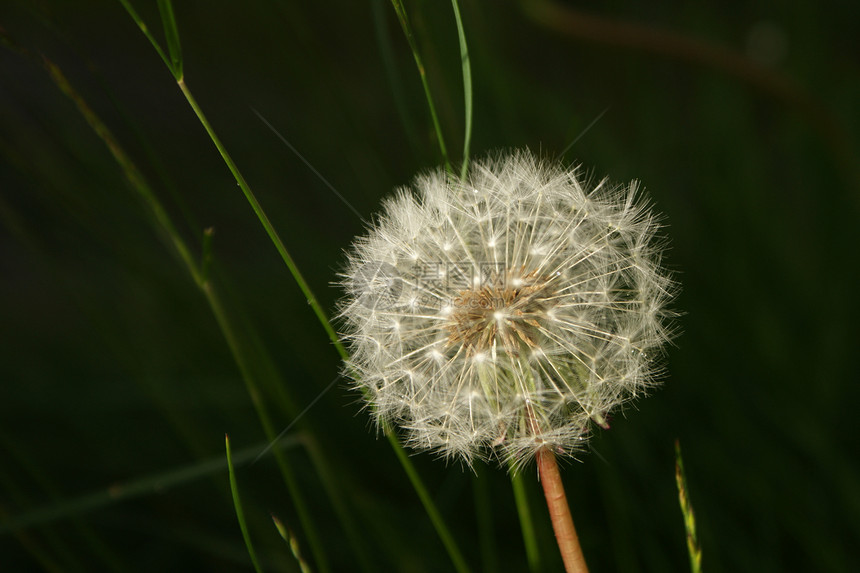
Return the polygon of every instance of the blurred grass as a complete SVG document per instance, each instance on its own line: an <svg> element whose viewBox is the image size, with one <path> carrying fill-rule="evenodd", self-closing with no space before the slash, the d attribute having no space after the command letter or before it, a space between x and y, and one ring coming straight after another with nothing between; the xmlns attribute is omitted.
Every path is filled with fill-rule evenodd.
<svg viewBox="0 0 860 573"><path fill-rule="evenodd" d="M680 446L680 442L676 440L675 445L675 454L676 458L675 469L676 484L678 489L680 509L684 518L684 522L686 533L687 546L690 560L690 565L691 573L701 573L702 569L702 552L699 546L696 532L695 517L687 486L686 478Z"/></svg>
<svg viewBox="0 0 860 573"><path fill-rule="evenodd" d="M238 488L238 483L235 473L229 439L229 436L225 435L225 445L231 492L234 504L235 512L248 553L253 566L256 573L261 573L261 569L259 563L253 544L245 517Z"/></svg>
<svg viewBox="0 0 860 573"><path fill-rule="evenodd" d="M856 308L858 187L810 116L731 74L689 60L571 37L528 19L515 3L460 4L471 59L474 105L473 156L504 146L528 146L555 156L608 106L609 110L565 156L603 176L641 179L667 220L672 243L669 263L680 271L684 334L670 353L667 385L617 418L593 440L594 453L562 470L585 552L593 571L686 570L688 558L673 476L673 441L680 436L707 571L860 570L853 542L860 534L860 477L857 414ZM0 523L107 486L222 455L224 431L238 448L266 439L212 314L98 138L35 64L2 49L0 68L0 427L4 435ZM295 156L274 140L250 109L259 110L363 215L370 218L382 196L441 159L408 44L390 5L374 14L372 2L258 3L216 10L205 4L176 3L186 77L324 308L331 309L338 292L330 286L343 249L363 225ZM22 46L57 63L159 191L181 237L202 254L203 229L215 228L212 269L259 367L277 372L298 406L309 403L338 373L337 355L161 62L117 3L19 2L0 7L0 26ZM4 568L10 570L249 570L223 474L0 537ZM735 51L800 86L835 120L857 165L859 54L855 9L845 3L793 5L766 2L692 5L674 2L658 6L617 3L597 9L602 17L668 31ZM449 570L445 551L390 448L373 435L357 398L343 383L307 413L309 428L337 465L338 479L381 568L402 571ZM460 46L449 2L405 1L443 131L454 159L464 126ZM239 473L248 523L264 571L299 571L299 566L269 520L272 511L297 524L296 512L269 457ZM420 455L412 458L472 568L482 562L472 481L464 471ZM528 565L510 482L503 471L479 467L478 474L490 505L498 571L523 571ZM354 554L304 450L290 459L320 529L334 570L351 570ZM545 569L553 570L557 553L534 480L525 480ZM278 429L293 419L274 387L263 390ZM155 2L134 4L151 26L160 20Z"/></svg>

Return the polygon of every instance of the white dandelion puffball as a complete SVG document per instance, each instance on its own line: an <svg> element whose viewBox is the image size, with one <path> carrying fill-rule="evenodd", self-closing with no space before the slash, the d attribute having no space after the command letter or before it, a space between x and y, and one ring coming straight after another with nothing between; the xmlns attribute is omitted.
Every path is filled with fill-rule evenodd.
<svg viewBox="0 0 860 573"><path fill-rule="evenodd" d="M661 263L662 242L654 236L660 225L634 184L612 188L605 180L588 190L575 171L542 162L528 151L516 151L473 163L463 180L441 169L418 177L414 183L415 193L405 187L389 198L367 234L358 238L351 248L341 282L347 292L339 307L344 339L351 353L345 369L363 393L377 422L402 427L408 445L467 462L494 457L513 466L530 460L542 446L567 455L583 447L591 424L607 427L607 413L655 384L660 349L669 338L667 305L675 285Z"/></svg>

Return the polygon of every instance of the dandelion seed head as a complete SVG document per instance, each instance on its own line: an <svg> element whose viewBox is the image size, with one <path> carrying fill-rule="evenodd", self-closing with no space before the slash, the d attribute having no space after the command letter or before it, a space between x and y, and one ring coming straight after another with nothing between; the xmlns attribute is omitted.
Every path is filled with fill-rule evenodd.
<svg viewBox="0 0 860 573"><path fill-rule="evenodd" d="M657 383L661 349L670 338L672 313L667 308L676 288L660 259L665 243L657 236L660 224L634 183L615 187L605 179L590 189L575 171L542 162L523 150L473 162L464 181L439 169L416 178L412 190L402 189L386 202L366 235L355 239L340 281L346 292L339 309L343 338L351 353L345 369L365 395L375 420L400 426L409 445L471 464L474 459L496 458L515 467L530 460L542 446L569 455L585 446L591 426L607 427L606 415Z"/></svg>

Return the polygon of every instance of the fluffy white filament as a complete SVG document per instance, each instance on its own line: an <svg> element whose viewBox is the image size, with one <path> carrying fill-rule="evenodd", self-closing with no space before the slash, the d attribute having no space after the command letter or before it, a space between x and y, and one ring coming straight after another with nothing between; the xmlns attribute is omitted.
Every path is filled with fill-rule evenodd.
<svg viewBox="0 0 860 573"><path fill-rule="evenodd" d="M668 337L666 303L672 298L673 283L661 264L662 243L654 237L659 225L634 184L614 188L604 180L589 190L573 171L539 161L530 152L518 151L473 163L465 181L441 170L416 178L413 191L402 188L389 200L367 234L354 241L342 280L346 293L340 308L344 339L351 353L346 370L364 394L378 423L392 423L404 429L408 445L472 463L473 458L496 457L514 466L528 460L543 446L568 455L583 445L592 422L605 427L608 412L651 386L659 369L655 359Z"/></svg>

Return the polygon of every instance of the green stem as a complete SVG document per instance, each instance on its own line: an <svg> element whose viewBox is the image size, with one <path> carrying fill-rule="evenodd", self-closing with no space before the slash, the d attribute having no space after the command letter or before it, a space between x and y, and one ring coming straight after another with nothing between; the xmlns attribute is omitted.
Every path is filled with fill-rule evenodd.
<svg viewBox="0 0 860 573"><path fill-rule="evenodd" d="M266 436L270 443L277 439L278 434L263 403L260 388L240 347L238 339L225 311L210 282L206 281L201 287L223 332L234 359L246 384L247 391L251 399ZM300 493L297 480L283 453L274 448L273 453L294 503L319 570L328 572L329 566L326 551L313 523L313 519Z"/></svg>
<svg viewBox="0 0 860 573"><path fill-rule="evenodd" d="M525 548L530 573L536 573L541 571L540 555L537 538L526 492L524 478L521 472L516 472L511 474L511 481Z"/></svg>
<svg viewBox="0 0 860 573"><path fill-rule="evenodd" d="M406 12L401 0L391 0L393 6L413 55L419 73L426 98L440 149L446 169L450 172L453 172L449 159L440 124L426 74L425 68L417 47Z"/></svg>
<svg viewBox="0 0 860 573"><path fill-rule="evenodd" d="M392 431L386 428L385 433L386 437L392 445L399 459L435 528L451 558L456 571L460 573L469 573L470 570L458 547L422 481L411 461L408 457Z"/></svg>
<svg viewBox="0 0 860 573"><path fill-rule="evenodd" d="M480 541L483 571L489 573L497 572L499 568L498 552L494 534L492 505L489 484L487 479L481 479L478 475L474 475L473 480L475 507L478 524L478 535Z"/></svg>
<svg viewBox="0 0 860 573"><path fill-rule="evenodd" d="M348 353L338 338L331 324L265 213L235 164L211 126L182 78L177 83L203 126L206 130L251 205L253 209L314 311L317 317L342 359L348 359ZM434 504L415 469L399 442L388 433L389 440L396 454L420 498L435 528L459 571L464 572L468 570L458 548ZM312 552L316 555L315 545L311 543Z"/></svg>
<svg viewBox="0 0 860 573"><path fill-rule="evenodd" d="M126 0L119 0L154 47L162 59L177 79L177 84L221 155L270 238L302 291L342 360L348 359L348 353L338 337L326 315L238 168L223 145L184 81L181 69L177 70L161 49L143 22ZM434 504L427 493L426 489L400 444L391 433L386 432L391 444L437 531L455 564L460 563L457 570L463 572L468 571L458 548ZM419 68L442 152L449 172L451 169L438 120L421 63L400 0L392 0L395 4L395 9L399 8L398 15L402 14L401 23L404 27ZM192 273L199 283L202 279L202 275L194 264ZM311 549L316 557L315 544L311 543ZM255 389L252 398L259 394ZM309 541L313 540L309 532Z"/></svg>
<svg viewBox="0 0 860 573"><path fill-rule="evenodd" d="M347 535L350 545L356 554L359 568L363 571L369 572L379 570L367 551L367 545L361 537L359 528L342 494L343 490L339 485L335 470L331 466L321 447L312 434L306 437L306 450L310 456L313 464L323 483L323 487L330 493L330 500Z"/></svg>
<svg viewBox="0 0 860 573"><path fill-rule="evenodd" d="M226 463L222 455L186 466L143 477L130 482L115 484L105 489L70 499L61 499L45 506L32 509L20 515L11 517L2 516L0 523L0 535L4 535L70 518L94 511L112 504L166 491L171 488L197 481L223 471ZM234 467L252 463L266 443L243 448L233 456ZM277 448L296 447L301 442L291 435L291 439L283 438L277 443Z"/></svg>
<svg viewBox="0 0 860 573"><path fill-rule="evenodd" d="M35 486L45 492L52 501L51 507L62 500L61 494L51 480L37 465L31 457L20 451L15 442L9 439L4 433L0 432L0 445L4 446L3 459L8 462L13 461L25 470L28 490L33 491ZM93 553L101 559L106 570L121 572L125 572L129 570L113 552L111 548L95 533L86 520L75 519L72 526L83 539ZM29 505L29 501L23 491L7 476L0 480L4 483L4 495L19 507ZM28 534L19 530L12 530L26 548L25 540ZM49 536L54 536L52 528L47 528L43 531ZM6 520L4 515L3 524L0 529L5 525Z"/></svg>
<svg viewBox="0 0 860 573"><path fill-rule="evenodd" d="M472 127L472 114L473 104L471 70L470 59L467 46L464 29L459 9L458 0L452 0L452 4L457 26L463 75L465 119L465 133L464 138L463 161L461 168L461 179L465 179L468 169L470 146Z"/></svg>
<svg viewBox="0 0 860 573"><path fill-rule="evenodd" d="M89 125L103 141L123 171L129 182L151 209L157 223L166 233L198 286L206 298L223 334L241 374L267 437L270 441L278 435L263 404L260 388L241 349L234 328L209 280L205 278L186 243L179 234L165 210L142 175L107 127L69 83L58 67L45 58L42 63L59 89L73 101ZM326 554L313 527L309 512L302 501L295 478L281 451L276 450L274 454L289 491L295 502L296 507L321 571L328 570Z"/></svg>
<svg viewBox="0 0 860 573"><path fill-rule="evenodd" d="M156 52L163 61L168 69L178 79L177 73L174 69L173 62L164 52L157 41L151 33L148 27L143 20L137 13L128 0L118 0L123 6L144 35L150 42Z"/></svg>
<svg viewBox="0 0 860 573"><path fill-rule="evenodd" d="M250 535L245 518L238 490L238 486L232 461L232 457L229 439L229 435L225 435L225 443L228 471L231 493L233 498L235 511L246 546L250 558L256 573L262 573Z"/></svg>
<svg viewBox="0 0 860 573"><path fill-rule="evenodd" d="M270 239L276 248L331 341L334 345L342 359L346 359L349 355L339 340L335 331L316 297L313 293L256 197L230 155L220 140L182 77L177 80L177 84L234 177L239 186Z"/></svg>

